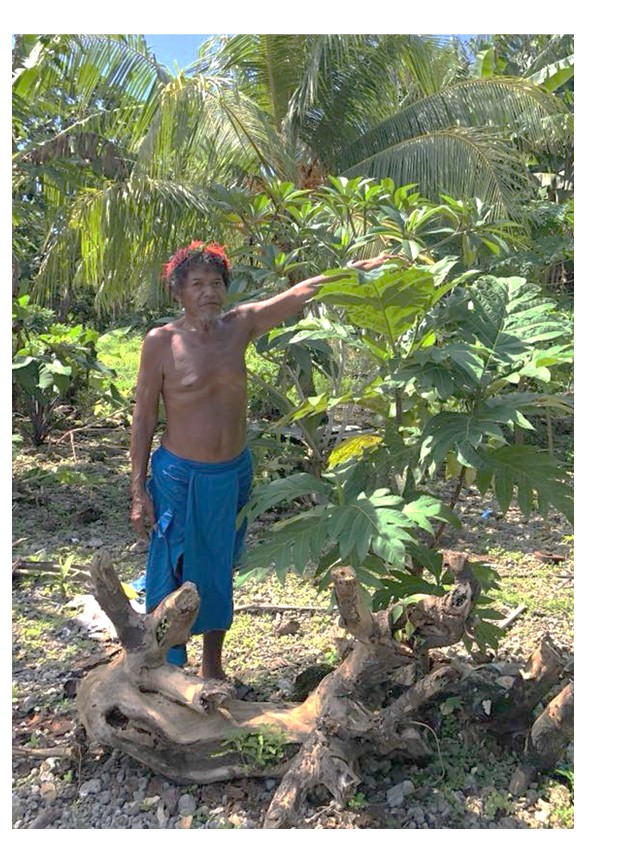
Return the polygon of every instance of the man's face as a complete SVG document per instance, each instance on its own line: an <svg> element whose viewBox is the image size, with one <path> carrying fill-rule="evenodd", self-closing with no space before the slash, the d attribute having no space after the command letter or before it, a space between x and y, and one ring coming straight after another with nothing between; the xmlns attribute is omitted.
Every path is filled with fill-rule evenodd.
<svg viewBox="0 0 643 864"><path fill-rule="evenodd" d="M222 313L226 292L226 286L222 274L213 267L205 266L199 266L190 269L186 275L182 287L177 293L177 297L189 315L208 319L217 317Z"/></svg>

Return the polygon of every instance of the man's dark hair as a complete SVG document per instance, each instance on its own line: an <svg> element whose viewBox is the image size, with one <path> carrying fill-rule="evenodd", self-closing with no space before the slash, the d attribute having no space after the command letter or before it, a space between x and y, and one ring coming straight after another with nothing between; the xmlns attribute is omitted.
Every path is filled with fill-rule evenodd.
<svg viewBox="0 0 643 864"><path fill-rule="evenodd" d="M230 264L223 247L214 243L205 243L201 241L193 241L190 245L177 250L169 261L164 265L163 274L170 287L173 291L181 290L188 272L195 267L212 267L222 275L226 289L229 285L230 279Z"/></svg>

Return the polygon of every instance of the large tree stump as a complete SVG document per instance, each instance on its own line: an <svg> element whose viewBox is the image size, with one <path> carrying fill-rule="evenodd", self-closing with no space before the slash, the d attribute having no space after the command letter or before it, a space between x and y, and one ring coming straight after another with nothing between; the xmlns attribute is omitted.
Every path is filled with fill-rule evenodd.
<svg viewBox="0 0 643 864"><path fill-rule="evenodd" d="M471 723L481 720L502 733L519 727L525 736L533 719L529 713L559 676L563 665L553 645L545 639L524 669L492 664L474 667L430 650L457 643L470 626L479 589L462 554L448 561L456 580L453 589L442 597L427 597L407 606L403 618L394 621L390 609L372 613L351 567L336 567L332 574L340 615L353 641L348 655L302 703L255 703L236 699L229 683L205 680L164 662L167 648L186 641L200 601L194 584L187 582L149 614L137 613L128 602L107 554L99 550L92 563L91 573L98 602L113 622L124 651L108 665L91 670L78 688L78 713L90 740L119 749L178 783L206 783L243 776L281 776L263 826L276 829L297 824L309 790L324 785L339 806L344 806L360 782L360 760L367 754L397 754L417 761L431 754L417 717L439 698L458 693ZM276 759L259 758L256 744L260 734L279 742ZM406 642L395 637L409 621L416 639ZM532 729L533 749L542 736Z"/></svg>

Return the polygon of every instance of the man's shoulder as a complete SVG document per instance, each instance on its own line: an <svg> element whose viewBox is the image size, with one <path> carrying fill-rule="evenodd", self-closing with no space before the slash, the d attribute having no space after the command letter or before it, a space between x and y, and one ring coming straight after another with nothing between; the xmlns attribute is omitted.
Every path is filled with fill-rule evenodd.
<svg viewBox="0 0 643 864"><path fill-rule="evenodd" d="M247 329L251 326L261 302L253 301L248 301L237 305L228 310L225 314L225 319L233 326L243 329Z"/></svg>
<svg viewBox="0 0 643 864"><path fill-rule="evenodd" d="M229 322L233 323L244 319L249 313L253 303L245 302L232 307L225 312L222 318Z"/></svg>
<svg viewBox="0 0 643 864"><path fill-rule="evenodd" d="M172 334L177 332L176 324L175 320L170 322L150 329L145 336L145 341L160 343L166 342L171 338Z"/></svg>
<svg viewBox="0 0 643 864"><path fill-rule="evenodd" d="M145 336L143 342L143 347L146 353L152 355L159 355L166 352L170 347L172 339L172 335L177 331L174 325L174 321L170 323L150 329Z"/></svg>

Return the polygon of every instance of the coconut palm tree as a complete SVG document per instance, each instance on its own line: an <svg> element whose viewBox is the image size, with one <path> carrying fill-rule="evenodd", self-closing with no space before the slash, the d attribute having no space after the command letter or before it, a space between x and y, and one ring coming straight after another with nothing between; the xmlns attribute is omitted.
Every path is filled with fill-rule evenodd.
<svg viewBox="0 0 643 864"><path fill-rule="evenodd" d="M237 73L240 86L252 95L254 105L278 132L282 153L290 155L289 166L318 165L322 173L391 177L398 183L416 182L423 193L437 199L442 191L456 197L479 197L503 213L511 212L529 189L529 176L521 152L549 150L569 140L569 111L557 97L529 79L504 76L462 78L462 58L454 45L430 36L259 36L236 36L219 46L216 63ZM273 159L265 148L265 163L284 177L284 159Z"/></svg>
<svg viewBox="0 0 643 864"><path fill-rule="evenodd" d="M557 147L570 134L565 124L571 113L555 95L528 79L494 75L469 79L457 44L426 36L288 35L240 35L205 43L194 65L175 77L158 64L141 37L103 36L18 37L14 60L14 198L16 218L23 221L35 193L43 204L45 234L41 247L36 283L48 298L82 284L93 286L99 305L127 293L150 299L159 289L159 264L185 237L207 235L221 209L217 185L254 184L261 175L289 179L302 187L322 182L329 175L391 177L398 183L416 182L422 192L437 200L442 192L457 198L478 197L500 214L512 213L530 191L525 153Z"/></svg>
<svg viewBox="0 0 643 864"><path fill-rule="evenodd" d="M36 198L41 206L42 220L34 283L40 297L51 301L80 285L92 285L98 305L108 305L116 296L137 294L145 299L159 292L159 264L185 237L201 233L215 206L212 190L214 182L237 182L260 163L250 144L242 147L222 105L221 95L225 90L229 104L244 104L244 95L231 92L227 81L213 76L171 76L149 51L142 37L72 36L18 37L14 50L13 115L14 222L18 246L22 227L28 227Z"/></svg>

